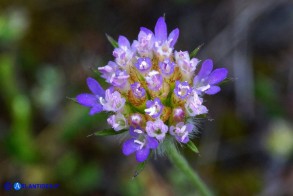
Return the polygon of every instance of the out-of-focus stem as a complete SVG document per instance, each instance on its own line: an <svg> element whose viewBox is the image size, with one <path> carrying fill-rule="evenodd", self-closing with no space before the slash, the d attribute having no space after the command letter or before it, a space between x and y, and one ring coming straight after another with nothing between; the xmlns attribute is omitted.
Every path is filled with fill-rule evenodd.
<svg viewBox="0 0 293 196"><path fill-rule="evenodd" d="M179 153L174 145L175 144L170 143L167 148L167 153L170 160L170 161L188 177L192 183L196 188L199 195L204 196L210 196L214 195L212 193L206 185L201 179L197 173L192 169L184 157Z"/></svg>

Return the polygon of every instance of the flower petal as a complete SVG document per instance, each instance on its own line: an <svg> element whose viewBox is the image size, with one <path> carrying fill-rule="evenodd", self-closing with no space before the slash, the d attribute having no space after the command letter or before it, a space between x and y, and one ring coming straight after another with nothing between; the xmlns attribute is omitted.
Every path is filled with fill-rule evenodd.
<svg viewBox="0 0 293 196"><path fill-rule="evenodd" d="M87 107L91 107L98 103L97 97L91 94L85 93L81 94L76 97L77 102L82 105Z"/></svg>
<svg viewBox="0 0 293 196"><path fill-rule="evenodd" d="M208 83L211 85L213 85L217 84L222 81L227 77L228 71L226 68L218 68L220 69L216 69L209 75L208 79Z"/></svg>
<svg viewBox="0 0 293 196"><path fill-rule="evenodd" d="M186 137L182 140L181 138L179 142L184 143L185 144L189 142L189 137L188 136Z"/></svg>
<svg viewBox="0 0 293 196"><path fill-rule="evenodd" d="M130 43L126 37L124 36L119 36L118 41L119 47L122 47L120 46L124 47L123 46L129 48L130 47Z"/></svg>
<svg viewBox="0 0 293 196"><path fill-rule="evenodd" d="M149 137L147 138L148 142L147 144L148 148L155 149L157 148L159 143L158 142L155 138Z"/></svg>
<svg viewBox="0 0 293 196"><path fill-rule="evenodd" d="M161 40L159 41L163 41L167 40L167 28L164 17L160 17L157 22L155 28L155 35L156 39Z"/></svg>
<svg viewBox="0 0 293 196"><path fill-rule="evenodd" d="M129 139L124 142L122 150L123 154L127 156L138 150L138 145L133 141L136 139L132 138L130 139Z"/></svg>
<svg viewBox="0 0 293 196"><path fill-rule="evenodd" d="M99 113L103 110L103 106L101 104L97 104L91 109L89 114L91 115L95 115L93 114Z"/></svg>
<svg viewBox="0 0 293 196"><path fill-rule="evenodd" d="M105 93L105 91L104 90L96 80L90 77L88 77L87 80L87 84L92 93L99 96L104 97Z"/></svg>
<svg viewBox="0 0 293 196"><path fill-rule="evenodd" d="M177 41L177 40L179 36L179 29L177 28L173 30L169 35L168 40L169 40L173 39L172 40L170 44L170 47L173 47Z"/></svg>
<svg viewBox="0 0 293 196"><path fill-rule="evenodd" d="M197 76L200 78L204 78L208 76L211 72L213 68L213 61L210 59L205 60L202 64L201 69L198 74Z"/></svg>
<svg viewBox="0 0 293 196"><path fill-rule="evenodd" d="M207 90L205 92L206 94L211 95L212 95L217 93L221 90L219 86L212 86Z"/></svg>
<svg viewBox="0 0 293 196"><path fill-rule="evenodd" d="M150 30L144 27L141 27L140 30L144 32L144 33L148 35L148 34L152 34L154 33Z"/></svg>
<svg viewBox="0 0 293 196"><path fill-rule="evenodd" d="M175 127L173 126L172 125L169 129L169 133L172 135L175 135L174 131Z"/></svg>
<svg viewBox="0 0 293 196"><path fill-rule="evenodd" d="M189 123L187 124L186 125L186 130L188 133L192 132L195 127L193 124Z"/></svg>
<svg viewBox="0 0 293 196"><path fill-rule="evenodd" d="M131 136L136 138L139 137L139 133L138 132L140 131L137 131L142 129L140 127L136 127L130 126L129 133Z"/></svg>
<svg viewBox="0 0 293 196"><path fill-rule="evenodd" d="M150 149L145 147L146 148L142 148L142 149L137 151L136 154L136 159L138 162L142 162L146 160L150 152Z"/></svg>

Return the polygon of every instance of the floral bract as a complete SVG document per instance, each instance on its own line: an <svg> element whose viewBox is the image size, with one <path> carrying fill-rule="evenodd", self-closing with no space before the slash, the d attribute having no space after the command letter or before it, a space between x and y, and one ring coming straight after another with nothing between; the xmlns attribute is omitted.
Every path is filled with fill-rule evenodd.
<svg viewBox="0 0 293 196"><path fill-rule="evenodd" d="M109 89L104 90L96 80L92 78L87 78L87 83L92 94L86 93L81 94L76 97L77 102L82 105L90 108L90 116L103 111L111 113L107 121L110 126L117 132L127 129L129 135L123 145L122 151L125 155L136 154L136 158L138 162L142 162L146 160L152 150L156 150L168 138L174 138L174 141L184 144L190 142L190 138L196 130L192 120L195 116L206 114L209 110L204 106L203 97L205 94L212 95L220 91L219 83L227 77L228 69L222 68L213 70L213 63L210 59L203 61L199 70L199 59L190 57L190 54L186 51L174 51L174 46L179 36L179 31L177 28L168 35L167 28L164 17L160 17L157 22L154 29L154 33L149 29L142 27L138 35L138 39L131 44L127 38L123 36L119 36L118 41L118 47L113 50L114 61L109 61L106 66L98 68L102 76L110 85Z"/></svg>

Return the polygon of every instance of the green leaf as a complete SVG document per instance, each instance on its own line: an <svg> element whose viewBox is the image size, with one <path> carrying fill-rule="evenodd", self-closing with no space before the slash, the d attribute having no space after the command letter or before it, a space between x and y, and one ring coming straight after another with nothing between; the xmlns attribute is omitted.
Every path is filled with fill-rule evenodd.
<svg viewBox="0 0 293 196"><path fill-rule="evenodd" d="M92 135L99 136L103 136L116 135L120 134L126 131L127 131L127 129L119 130L121 131L116 131L113 129L105 129L107 130L98 131L88 136L94 136Z"/></svg>
<svg viewBox="0 0 293 196"><path fill-rule="evenodd" d="M136 169L132 178L133 179L139 175L143 170L144 169L147 162L147 160L143 162L142 162L137 165Z"/></svg>
<svg viewBox="0 0 293 196"><path fill-rule="evenodd" d="M132 180L140 174L144 169L147 163L151 158L152 157L154 152L152 151L151 151L148 157L145 161L138 164L135 171L133 176L132 179Z"/></svg>
<svg viewBox="0 0 293 196"><path fill-rule="evenodd" d="M118 42L113 39L112 37L107 34L106 35L106 36L108 40L114 48L118 48L119 46Z"/></svg>
<svg viewBox="0 0 293 196"><path fill-rule="evenodd" d="M191 150L196 153L199 153L198 149L192 141L189 141L187 144L187 145L189 148Z"/></svg>
<svg viewBox="0 0 293 196"><path fill-rule="evenodd" d="M232 78L226 78L217 85L220 85L225 84L229 82L234 81L234 79Z"/></svg>
<svg viewBox="0 0 293 196"><path fill-rule="evenodd" d="M200 49L204 44L202 44L199 46L190 53L190 58L191 58L195 57Z"/></svg>
<svg viewBox="0 0 293 196"><path fill-rule="evenodd" d="M77 98L66 97L66 99L68 99L76 103L78 103L76 99Z"/></svg>

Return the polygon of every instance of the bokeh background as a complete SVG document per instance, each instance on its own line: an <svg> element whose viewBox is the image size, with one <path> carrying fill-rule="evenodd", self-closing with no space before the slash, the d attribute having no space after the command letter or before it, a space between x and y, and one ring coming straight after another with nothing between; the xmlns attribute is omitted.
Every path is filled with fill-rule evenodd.
<svg viewBox="0 0 293 196"><path fill-rule="evenodd" d="M100 114L92 117L88 116L88 109L78 105L65 97L74 97L79 93L88 91L85 80L89 76L95 77L93 70L98 66L104 66L109 60L113 60L112 49L105 36L105 32L117 39L119 35L125 35L131 40L136 39L141 26L153 29L157 19L165 13L169 31L177 26L180 30L180 37L174 49L191 51L199 45L205 44L197 57L201 59L212 58L216 67L226 67L229 71L230 82L222 86L222 92L214 96L208 97L206 104L210 111L208 119L199 123L201 133L194 140L200 151L200 157L186 149L181 149L192 167L197 170L203 179L217 195L293 195L293 27L293 2L288 0L129 0L60 0L56 1L44 0L0 0L0 182L1 186L0 195L155 195L195 195L196 191L185 177L164 157L153 160L138 177L132 179L137 164L134 157L124 157L121 152L121 139L114 137L86 137L94 132L108 127L105 123L106 115ZM23 190L19 193L3 190L4 182L16 182L28 183L57 183L61 186L55 190Z"/></svg>

